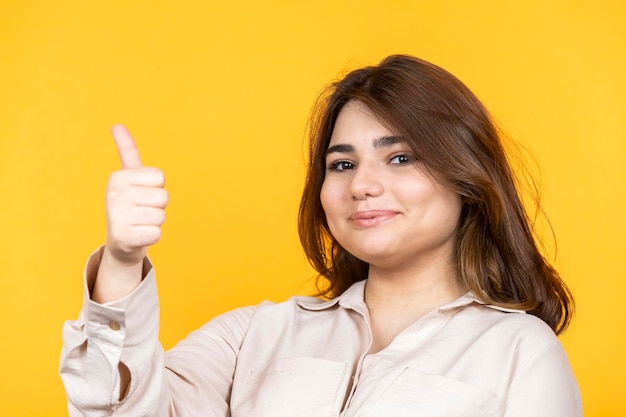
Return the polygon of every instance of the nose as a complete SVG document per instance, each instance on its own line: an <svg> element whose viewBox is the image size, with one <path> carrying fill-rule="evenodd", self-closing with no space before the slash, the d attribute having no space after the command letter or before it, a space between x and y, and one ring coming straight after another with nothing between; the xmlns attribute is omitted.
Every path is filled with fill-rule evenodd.
<svg viewBox="0 0 626 417"><path fill-rule="evenodd" d="M352 198L355 200L363 200L369 197L375 197L380 195L384 189L382 179L378 171L373 163L361 163L355 170L350 183L350 190L352 194Z"/></svg>

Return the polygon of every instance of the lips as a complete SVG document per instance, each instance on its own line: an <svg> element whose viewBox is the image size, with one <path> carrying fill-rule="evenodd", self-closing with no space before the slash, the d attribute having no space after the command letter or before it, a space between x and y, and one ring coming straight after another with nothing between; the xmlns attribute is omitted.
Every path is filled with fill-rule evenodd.
<svg viewBox="0 0 626 417"><path fill-rule="evenodd" d="M365 211L357 212L353 214L349 217L350 222L354 225L360 227L372 227L392 219L400 213L395 211L385 210L371 210L369 211Z"/></svg>

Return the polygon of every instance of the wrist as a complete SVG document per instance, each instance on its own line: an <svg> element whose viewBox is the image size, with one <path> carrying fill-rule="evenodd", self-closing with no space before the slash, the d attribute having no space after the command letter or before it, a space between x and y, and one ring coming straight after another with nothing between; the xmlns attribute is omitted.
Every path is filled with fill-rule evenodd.
<svg viewBox="0 0 626 417"><path fill-rule="evenodd" d="M124 259L113 255L105 246L91 295L91 299L98 303L105 303L117 300L124 297L129 294L139 285L143 278L144 274L144 262L145 256L139 259Z"/></svg>

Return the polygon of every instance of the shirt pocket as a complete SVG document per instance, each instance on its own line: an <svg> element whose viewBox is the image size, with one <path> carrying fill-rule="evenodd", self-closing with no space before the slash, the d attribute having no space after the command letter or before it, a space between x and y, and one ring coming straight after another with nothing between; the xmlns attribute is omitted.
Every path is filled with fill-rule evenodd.
<svg viewBox="0 0 626 417"><path fill-rule="evenodd" d="M443 376L423 373L411 368L405 368L392 384L380 397L370 411L366 412L363 416L374 417L390 416L399 417L417 417L421 416L436 417L496 417L501 414L502 404L499 398L479 387L457 380Z"/></svg>
<svg viewBox="0 0 626 417"><path fill-rule="evenodd" d="M234 405L231 411L233 417L324 417L337 416L345 395L345 388L347 377L347 363L316 358L296 357L279 359L274 362L263 372L252 371L248 376L245 386L245 392L240 404Z"/></svg>

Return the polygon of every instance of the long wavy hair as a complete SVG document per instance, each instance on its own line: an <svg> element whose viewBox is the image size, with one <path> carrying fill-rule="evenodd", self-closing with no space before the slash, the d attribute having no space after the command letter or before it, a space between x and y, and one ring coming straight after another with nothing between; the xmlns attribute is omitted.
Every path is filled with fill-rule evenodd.
<svg viewBox="0 0 626 417"><path fill-rule="evenodd" d="M356 69L330 87L319 97L310 121L309 144L309 164L299 212L299 235L307 257L319 275L318 286L321 296L332 298L340 295L354 283L367 278L368 264L355 257L338 244L330 232L320 200L320 193L325 176L325 155L338 114L347 102L355 100L366 106L380 121L405 139L406 143L421 160L460 195L463 202L456 240L456 260L461 282L481 300L492 305L523 310L540 318L559 335L567 328L574 310L573 297L558 273L542 255L532 230L530 219L519 196L513 171L505 153L498 131L482 103L460 80L442 68L420 59L403 54L386 57L379 65Z"/></svg>

